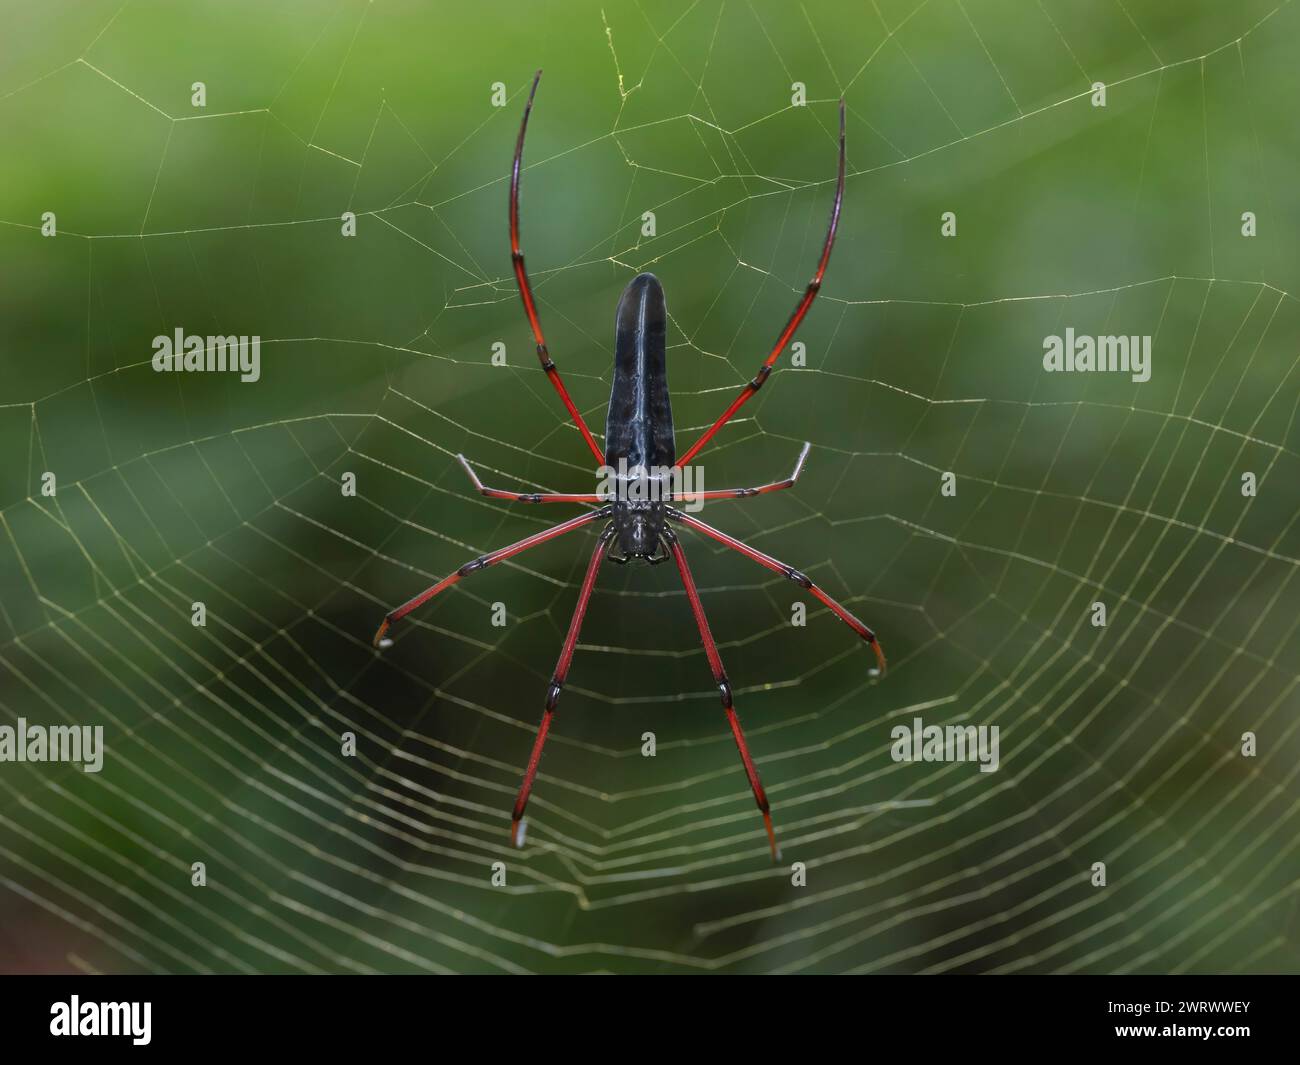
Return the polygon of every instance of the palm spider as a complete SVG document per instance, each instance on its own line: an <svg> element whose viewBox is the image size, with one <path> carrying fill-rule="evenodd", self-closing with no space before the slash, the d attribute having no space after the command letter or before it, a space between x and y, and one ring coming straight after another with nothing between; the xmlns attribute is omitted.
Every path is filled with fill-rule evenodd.
<svg viewBox="0 0 1300 1065"><path fill-rule="evenodd" d="M569 628L545 699L544 712L512 814L511 841L521 847L523 817L558 700L566 680L601 561L658 563L672 559L678 569L752 792L761 813L774 861L779 855L766 796L735 710L731 688L674 524L693 529L802 586L873 647L882 673L886 662L873 631L813 583L806 575L672 506L671 502L737 499L788 488L795 484L810 449L806 443L789 478L750 488L675 493L669 482L660 483L650 499L630 495L627 479L616 481L614 494L523 494L484 486L463 456L457 456L477 491L485 497L525 503L604 504L595 509L471 561L386 615L374 638L376 647L386 647L389 627L465 577L574 530L605 521L589 561ZM509 226L513 269L540 363L597 463L604 468L677 471L686 466L765 382L815 299L828 264L840 216L845 178L845 108L840 100L838 176L828 231L814 276L756 375L680 459L676 458L673 420L666 377L666 310L662 286L652 273L641 273L626 286L617 307L614 367L603 452L577 409L549 355L520 246L518 201L523 149L529 116L541 74L539 70L533 81L516 142L510 181Z"/></svg>

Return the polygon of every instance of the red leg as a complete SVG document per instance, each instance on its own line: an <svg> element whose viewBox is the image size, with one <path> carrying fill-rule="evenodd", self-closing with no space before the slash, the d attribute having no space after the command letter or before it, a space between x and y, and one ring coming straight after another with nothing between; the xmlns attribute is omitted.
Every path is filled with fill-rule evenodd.
<svg viewBox="0 0 1300 1065"><path fill-rule="evenodd" d="M686 492L672 495L673 502L686 501L731 499L746 498L757 495L787 489L793 486L801 473L810 449L810 443L805 443L799 455L791 475L786 479L755 487L734 489L709 490L698 492Z"/></svg>
<svg viewBox="0 0 1300 1065"><path fill-rule="evenodd" d="M828 264L839 221L845 181L845 106L841 98L839 113L840 135L837 185L828 229L818 266L803 295L767 357L755 376L717 420L677 462L677 466L685 466L764 384L776 361L805 317L819 290Z"/></svg>
<svg viewBox="0 0 1300 1065"><path fill-rule="evenodd" d="M542 73L539 69L534 79L518 134L511 175L509 210L509 225L513 268L522 300L536 344L536 350L541 365L598 463L604 464L604 456L568 392L554 363L549 356L520 245L519 214L519 191L523 150L528 121L536 91Z"/></svg>
<svg viewBox="0 0 1300 1065"><path fill-rule="evenodd" d="M557 525L493 552L479 557L463 565L456 571L386 615L375 635L373 642L376 647L386 646L384 639L391 624L401 619L465 577L481 569L495 564L536 546L595 521L610 517L610 508L601 508Z"/></svg>
<svg viewBox="0 0 1300 1065"><path fill-rule="evenodd" d="M723 706L757 805L762 815L774 862L779 860L780 852L777 846L770 814L770 806L735 711L731 687L714 640L692 575L680 541L670 531L667 535L669 545L687 593L708 661L719 690Z"/></svg>
<svg viewBox="0 0 1300 1065"><path fill-rule="evenodd" d="M873 631L811 581L806 575L687 514L674 509L669 511L671 518L733 549L755 562L797 583L809 591L871 646L876 655L881 673L885 672L886 664L885 656Z"/></svg>
<svg viewBox="0 0 1300 1065"><path fill-rule="evenodd" d="M605 501L597 494L555 494L519 493L506 490L490 488L484 485L463 455L458 454L456 457L480 494L486 497L525 503L595 503Z"/></svg>
<svg viewBox="0 0 1300 1065"><path fill-rule="evenodd" d="M581 628L604 553L613 532L611 528L603 533L592 554L580 591L577 603L547 694L543 716L512 814L511 839L516 847L522 846L521 827L525 810L533 785L559 696L565 683Z"/></svg>

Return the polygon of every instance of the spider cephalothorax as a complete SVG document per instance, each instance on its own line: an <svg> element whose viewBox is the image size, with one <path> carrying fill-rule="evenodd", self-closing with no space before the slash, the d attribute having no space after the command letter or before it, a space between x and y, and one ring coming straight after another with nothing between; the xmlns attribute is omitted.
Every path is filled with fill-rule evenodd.
<svg viewBox="0 0 1300 1065"><path fill-rule="evenodd" d="M822 283L837 229L845 182L845 111L841 100L837 183L829 227L815 274L756 375L690 449L678 460L666 368L666 308L662 285L651 273L638 274L626 287L616 312L614 369L603 453L569 394L548 351L520 246L518 208L522 154L529 116L541 71L533 82L516 143L510 185L509 218L513 270L541 364L600 469L615 472L610 491L594 493L520 493L486 487L463 456L457 457L477 490L485 497L519 502L590 504L595 509L472 561L386 615L374 639L377 646L386 646L389 626L472 573L576 529L604 522L581 585L578 600L545 700L543 716L512 814L512 839L521 846L523 817L602 559L656 563L674 559L753 795L762 815L773 858L779 856L768 801L734 708L732 691L674 524L694 530L800 585L873 647L881 672L886 662L873 632L802 572L733 538L672 504L743 498L792 487L801 472L810 447L806 443L789 478L756 487L705 491L682 488L677 475L766 381L774 365L808 311Z"/></svg>
<svg viewBox="0 0 1300 1065"><path fill-rule="evenodd" d="M667 560L669 556L663 535L667 527L667 518L664 504L657 502L614 502L611 526L615 533L608 556L611 561L621 564L636 561L657 564Z"/></svg>

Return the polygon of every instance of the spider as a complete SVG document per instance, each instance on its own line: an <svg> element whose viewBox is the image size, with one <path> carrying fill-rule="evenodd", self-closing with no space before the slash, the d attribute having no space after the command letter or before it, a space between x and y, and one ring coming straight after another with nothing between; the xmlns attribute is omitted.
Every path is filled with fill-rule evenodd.
<svg viewBox="0 0 1300 1065"><path fill-rule="evenodd" d="M705 491L675 491L675 477L762 386L815 299L828 264L840 216L845 180L845 107L840 99L837 183L828 230L815 273L756 375L682 457L676 458L673 420L666 376L666 308L663 288L654 274L641 273L627 285L617 306L614 366L603 453L570 396L546 344L520 244L519 191L525 134L541 74L540 69L533 80L516 141L509 192L509 229L513 270L542 368L599 466L623 471L604 494L553 494L519 493L485 486L463 455L456 456L476 490L485 497L522 503L604 504L579 516L472 560L386 615L374 637L375 647L390 647L389 627L469 575L578 529L604 521L580 587L577 602L545 700L543 714L512 813L511 840L515 847L524 845L524 815L602 559L621 564L675 562L754 798L762 817L773 860L780 859L769 804L736 712L732 690L675 525L706 536L805 588L873 648L882 674L886 661L874 632L798 570L671 506L671 502L738 499L791 488L803 469L811 445L805 442L790 477L756 487ZM633 479L624 474L628 468L641 472Z"/></svg>

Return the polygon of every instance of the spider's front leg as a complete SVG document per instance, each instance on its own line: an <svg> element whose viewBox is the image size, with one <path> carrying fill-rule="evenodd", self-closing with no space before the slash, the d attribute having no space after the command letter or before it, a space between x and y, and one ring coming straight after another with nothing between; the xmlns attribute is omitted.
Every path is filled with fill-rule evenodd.
<svg viewBox="0 0 1300 1065"><path fill-rule="evenodd" d="M505 560L566 533L611 516L612 508L607 506L564 522L493 552L480 556L461 566L454 572L386 615L374 636L373 643L376 648L383 648L392 644L385 637L391 625L401 619L468 575Z"/></svg>
<svg viewBox="0 0 1300 1065"><path fill-rule="evenodd" d="M695 530L738 552L753 561L793 581L807 590L872 647L876 657L880 673L885 673L886 659L875 633L848 610L826 593L802 572L780 561L677 509L668 508L671 519Z"/></svg>
<svg viewBox="0 0 1300 1065"><path fill-rule="evenodd" d="M731 686L723 665L680 541L671 530L665 528L663 536L675 561L694 615L706 656L718 688L724 710L740 754L746 775L755 800L763 819L773 861L780 861L780 852L775 837L768 800L735 710Z"/></svg>
<svg viewBox="0 0 1300 1065"><path fill-rule="evenodd" d="M530 756L518 796L512 812L511 840L517 848L523 845L524 814L538 769L543 749L560 695L566 680L600 565L608 545L615 532L612 525L602 533L590 559L571 621L557 664L548 688L543 717Z"/></svg>

